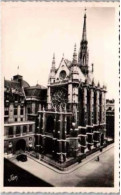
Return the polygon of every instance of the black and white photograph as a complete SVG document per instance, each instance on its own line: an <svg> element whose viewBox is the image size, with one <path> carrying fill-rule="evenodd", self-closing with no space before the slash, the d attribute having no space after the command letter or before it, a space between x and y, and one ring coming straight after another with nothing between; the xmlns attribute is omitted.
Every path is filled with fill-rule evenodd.
<svg viewBox="0 0 121 195"><path fill-rule="evenodd" d="M82 2L28 2L9 2L2 2L1 11L1 26L2 48L1 52L3 85L3 100L2 102L4 123L2 127L3 137L3 177L3 187L9 191L20 191L24 192L26 187L27 192L37 190L37 193L47 188L47 192L56 192L56 187L59 187L58 192L74 192L118 192L118 139L119 134L118 119L119 86L118 41L118 3L111 3L97 4Z"/></svg>

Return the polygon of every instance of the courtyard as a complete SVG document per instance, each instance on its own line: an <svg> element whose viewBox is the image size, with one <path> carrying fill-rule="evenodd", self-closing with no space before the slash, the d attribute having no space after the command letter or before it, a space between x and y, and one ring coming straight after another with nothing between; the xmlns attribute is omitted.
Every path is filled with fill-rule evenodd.
<svg viewBox="0 0 121 195"><path fill-rule="evenodd" d="M81 163L77 165L69 171L62 172L50 166L48 166L44 163L38 162L32 158L28 157L28 161L24 162L17 161L14 157L10 160L13 165L9 167L11 170L11 174L12 172L13 166L16 171L14 166L18 167L24 171L25 172L26 172L24 179L22 182L24 183L24 181L28 180L28 174L32 174L30 175L34 177L30 180L35 183L34 180L40 180L40 185L38 182L38 185L45 187L45 186L66 187L73 187L71 186L80 187L113 187L114 185L114 148L113 144L105 148L102 153L99 152L88 157ZM22 173L19 169L17 174L17 171L16 173L18 176L18 180L20 176L21 177L22 177ZM98 155L99 157L99 161L96 160ZM6 169L6 162L5 164L5 171Z"/></svg>

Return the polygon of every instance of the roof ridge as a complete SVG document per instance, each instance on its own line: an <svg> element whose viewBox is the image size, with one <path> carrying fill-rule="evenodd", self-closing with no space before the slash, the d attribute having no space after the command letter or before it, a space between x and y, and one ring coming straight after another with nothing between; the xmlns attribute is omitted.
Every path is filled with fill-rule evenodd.
<svg viewBox="0 0 121 195"><path fill-rule="evenodd" d="M6 80L4 81L11 82L19 84L19 82L12 80L8 80L4 79Z"/></svg>

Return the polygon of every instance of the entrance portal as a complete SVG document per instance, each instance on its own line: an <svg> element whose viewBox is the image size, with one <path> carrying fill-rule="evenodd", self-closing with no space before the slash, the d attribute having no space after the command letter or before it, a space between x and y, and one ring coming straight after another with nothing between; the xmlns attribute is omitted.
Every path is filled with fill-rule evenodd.
<svg viewBox="0 0 121 195"><path fill-rule="evenodd" d="M23 139L19 140L18 140L16 144L16 152L21 151L25 151L26 147L26 141Z"/></svg>

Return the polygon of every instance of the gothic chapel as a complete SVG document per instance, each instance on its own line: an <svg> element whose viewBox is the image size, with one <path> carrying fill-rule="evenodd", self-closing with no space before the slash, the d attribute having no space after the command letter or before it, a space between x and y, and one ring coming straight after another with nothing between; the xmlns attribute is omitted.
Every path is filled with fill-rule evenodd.
<svg viewBox="0 0 121 195"><path fill-rule="evenodd" d="M89 61L88 44L86 30L86 21L87 17L85 12L84 19L83 30L82 35L82 39L80 43L80 48L77 56L76 45L74 47L73 58L71 62L63 57L58 68L56 69L55 56L53 56L52 64L50 72L48 81L47 96L47 110L43 109L37 113L39 114L39 122L37 138L41 153L46 155L47 154L51 154L53 159L60 163L65 164L69 161L70 158L77 159L82 158L93 151L103 148L106 142L106 119L105 100L106 88L104 85L100 87L100 82L96 83L93 77L93 63L92 66L92 70L89 69Z"/></svg>

